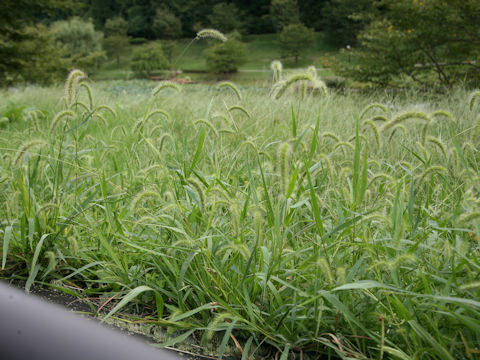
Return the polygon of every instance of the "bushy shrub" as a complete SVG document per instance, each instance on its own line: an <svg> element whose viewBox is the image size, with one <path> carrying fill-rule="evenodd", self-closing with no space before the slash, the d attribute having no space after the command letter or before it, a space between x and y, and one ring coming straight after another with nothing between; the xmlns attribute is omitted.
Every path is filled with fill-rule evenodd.
<svg viewBox="0 0 480 360"><path fill-rule="evenodd" d="M131 69L135 72L136 76L144 77L147 78L151 76L153 72L168 69L169 65L168 61L164 55L161 44L158 42L153 42L148 44L140 46L135 50L132 61L131 65Z"/></svg>
<svg viewBox="0 0 480 360"><path fill-rule="evenodd" d="M213 46L206 50L205 54L208 70L215 73L232 73L237 71L239 65L243 64L246 60L246 46L242 42L232 39L230 39L225 42Z"/></svg>

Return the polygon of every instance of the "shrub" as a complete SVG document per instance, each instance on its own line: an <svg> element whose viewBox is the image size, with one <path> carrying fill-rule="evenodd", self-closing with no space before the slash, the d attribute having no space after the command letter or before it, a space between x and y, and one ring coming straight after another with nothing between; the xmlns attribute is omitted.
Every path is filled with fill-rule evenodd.
<svg viewBox="0 0 480 360"><path fill-rule="evenodd" d="M238 71L238 66L246 61L246 46L242 42L232 39L226 40L226 42L214 45L205 51L205 55L208 69L212 72L217 73L232 73Z"/></svg>
<svg viewBox="0 0 480 360"><path fill-rule="evenodd" d="M131 68L135 73L138 76L147 78L151 76L153 72L168 69L169 64L167 60L164 55L161 44L157 42L153 42L148 44L140 46L135 50L131 64Z"/></svg>

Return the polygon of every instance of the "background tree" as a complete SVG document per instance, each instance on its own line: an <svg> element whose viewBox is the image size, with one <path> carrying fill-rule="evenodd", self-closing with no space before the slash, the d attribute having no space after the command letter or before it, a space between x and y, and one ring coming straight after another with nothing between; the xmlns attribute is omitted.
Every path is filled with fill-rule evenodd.
<svg viewBox="0 0 480 360"><path fill-rule="evenodd" d="M70 1L58 0L40 0L36 1L24 0L2 0L0 3L0 84L5 84L24 75L29 76L27 68L30 72L38 59L34 54L25 54L26 48L31 48L33 44L32 41L42 39L46 41L48 37L46 28L33 30L26 27L40 21L40 15L45 16L53 16L57 11L71 9L73 5ZM46 42L45 46L48 48L53 44ZM27 44L21 44L26 40Z"/></svg>
<svg viewBox="0 0 480 360"><path fill-rule="evenodd" d="M71 62L72 66L79 67L88 72L91 72L98 67L101 62L105 60L105 53L102 46L103 40L103 33L95 31L92 21L85 21L77 17L74 17L67 21L59 21L52 24L51 27L55 40L65 51L66 59Z"/></svg>
<svg viewBox="0 0 480 360"><path fill-rule="evenodd" d="M212 27L224 33L228 33L237 30L239 31L243 30L243 22L241 19L242 15L241 13L235 4L222 2L222 3L217 4L213 7L211 15L208 16L208 18Z"/></svg>
<svg viewBox="0 0 480 360"><path fill-rule="evenodd" d="M321 17L322 10L325 4L329 0L298 0L298 5L299 11L300 21L308 27L312 28L316 31L320 31L323 30L322 15Z"/></svg>
<svg viewBox="0 0 480 360"><path fill-rule="evenodd" d="M169 64L167 60L164 55L161 44L157 41L137 47L134 53L131 65L131 69L135 72L136 75L142 77L147 78L151 76L155 73L164 70L168 69Z"/></svg>
<svg viewBox="0 0 480 360"><path fill-rule="evenodd" d="M344 74L361 81L371 81L387 85L402 77L408 77L424 85L437 83L449 86L455 82L465 81L478 85L480 81L480 2L473 0L454 0L404 1L384 0L381 4L381 15L360 34L360 47L352 53L352 63L344 65L341 70Z"/></svg>
<svg viewBox="0 0 480 360"><path fill-rule="evenodd" d="M272 33L274 31L269 14L270 10L271 0L234 0L233 2L242 13L243 15L242 17L244 24L243 28L245 33L251 34Z"/></svg>
<svg viewBox="0 0 480 360"><path fill-rule="evenodd" d="M154 11L149 6L148 1L142 1L138 2L133 2L132 6L126 7L126 11L128 22L128 34L134 37L153 38L152 27L152 19Z"/></svg>
<svg viewBox="0 0 480 360"><path fill-rule="evenodd" d="M297 3L295 0L272 0L270 8L270 17L274 28L276 32L280 32L286 26L292 24L296 24L300 22L299 17L299 11Z"/></svg>
<svg viewBox="0 0 480 360"><path fill-rule="evenodd" d="M120 57L125 51L129 44L129 40L127 35L128 27L128 22L121 17L120 16L110 19L105 22L104 31L105 36L103 43L105 49L109 58L115 58L118 66L120 62Z"/></svg>
<svg viewBox="0 0 480 360"><path fill-rule="evenodd" d="M207 66L210 71L216 73L232 73L237 71L239 65L243 64L246 60L246 45L239 41L234 39L228 39L226 42L214 45L206 50L205 54Z"/></svg>
<svg viewBox="0 0 480 360"><path fill-rule="evenodd" d="M152 30L156 38L163 39L176 39L182 36L182 25L181 21L173 12L168 9L164 8L158 8L153 19Z"/></svg>
<svg viewBox="0 0 480 360"><path fill-rule="evenodd" d="M70 70L71 64L65 56L65 51L57 45L52 31L44 25L30 26L25 28L23 33L24 39L17 44L17 50L22 56L23 60L21 71L17 73L13 73L14 78L11 79L15 82L22 80L30 83L49 84L55 81L64 79L66 73Z"/></svg>
<svg viewBox="0 0 480 360"><path fill-rule="evenodd" d="M279 36L279 41L280 41L282 57L294 57L296 65L298 63L298 59L313 43L314 38L314 34L313 30L309 29L304 25L300 23L295 24L291 24L284 27Z"/></svg>
<svg viewBox="0 0 480 360"><path fill-rule="evenodd" d="M330 43L341 46L350 45L355 45L357 36L362 29L370 22L372 13L375 9L373 6L374 0L329 0L324 6L321 13L320 22L323 29Z"/></svg>

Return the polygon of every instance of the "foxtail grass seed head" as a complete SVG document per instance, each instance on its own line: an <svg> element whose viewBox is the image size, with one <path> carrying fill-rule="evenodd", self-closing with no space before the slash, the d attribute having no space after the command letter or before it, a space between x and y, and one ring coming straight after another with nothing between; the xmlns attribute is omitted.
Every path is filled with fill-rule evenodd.
<svg viewBox="0 0 480 360"><path fill-rule="evenodd" d="M240 91L237 86L233 83L228 81L223 81L225 82L222 82L217 85L217 89L220 90L224 88L227 88L232 90L239 100L241 100L241 95Z"/></svg>
<svg viewBox="0 0 480 360"><path fill-rule="evenodd" d="M204 125L208 127L213 133L217 138L219 135L218 131L214 125L209 121L205 119L199 119L194 122L195 125Z"/></svg>
<svg viewBox="0 0 480 360"><path fill-rule="evenodd" d="M150 112L149 112L147 116L145 116L145 121L147 121L152 117L156 115L161 115L165 117L168 121L170 118L170 114L164 110L160 109L156 109Z"/></svg>
<svg viewBox="0 0 480 360"><path fill-rule="evenodd" d="M434 119L438 118L442 118L442 117L447 119L454 124L458 123L457 122L454 116L451 112L444 110L439 110L437 111L436 111L431 114L431 118Z"/></svg>
<svg viewBox="0 0 480 360"><path fill-rule="evenodd" d="M173 140L172 136L168 133L163 133L158 140L159 151L162 151L164 144L167 139L170 139L172 142Z"/></svg>
<svg viewBox="0 0 480 360"><path fill-rule="evenodd" d="M317 70L315 66L312 65L307 68L307 73L311 74L313 78L317 79Z"/></svg>
<svg viewBox="0 0 480 360"><path fill-rule="evenodd" d="M168 88L176 90L178 92L182 91L181 90L181 88L179 84L175 82L167 80L166 81L162 81L156 86L152 92L152 96L155 96L160 93L163 89L167 89Z"/></svg>
<svg viewBox="0 0 480 360"><path fill-rule="evenodd" d="M189 178L187 181L189 185L190 185L194 188L198 195L198 197L200 208L202 211L205 207L205 194L203 190L203 185L200 181L195 178Z"/></svg>
<svg viewBox="0 0 480 360"><path fill-rule="evenodd" d="M423 183L427 177L432 175L436 173L439 174L447 174L448 172L448 170L444 167L440 165L433 165L431 166L430 166L421 174L420 179L420 183Z"/></svg>
<svg viewBox="0 0 480 360"><path fill-rule="evenodd" d="M470 95L469 103L469 107L471 111L473 111L478 100L479 102L480 100L480 90L478 90L474 92Z"/></svg>
<svg viewBox="0 0 480 360"><path fill-rule="evenodd" d="M467 224L475 220L480 218L480 211L475 211L463 215L459 217L459 222L463 224Z"/></svg>
<svg viewBox="0 0 480 360"><path fill-rule="evenodd" d="M55 115L50 124L50 132L54 132L62 120L67 117L74 118L76 117L76 115L73 111L69 110L64 110L62 111L61 111Z"/></svg>
<svg viewBox="0 0 480 360"><path fill-rule="evenodd" d="M327 87L325 83L322 80L315 78L310 84L312 91L316 91L315 90L319 92L323 95L327 95L328 93Z"/></svg>
<svg viewBox="0 0 480 360"><path fill-rule="evenodd" d="M385 105L378 103L371 103L364 108L360 114L359 117L360 120L364 118L364 117L370 110L377 109L381 110L385 115L387 113L387 109Z"/></svg>
<svg viewBox="0 0 480 360"><path fill-rule="evenodd" d="M34 139L25 142L21 145L17 151L17 153L13 160L13 165L18 165L22 158L32 149L40 146L45 145L45 141L41 139Z"/></svg>
<svg viewBox="0 0 480 360"><path fill-rule="evenodd" d="M150 199L154 200L152 199L160 200L161 198L158 192L146 189L147 190L140 191L133 199L130 205L131 210L133 213L137 213L136 212L140 206L142 206L145 201Z"/></svg>
<svg viewBox="0 0 480 360"><path fill-rule="evenodd" d="M379 131L377 127L373 121L369 119L367 121L366 119L363 123L364 126L369 126L372 130L374 134L376 144L379 149L381 146L381 140Z"/></svg>
<svg viewBox="0 0 480 360"><path fill-rule="evenodd" d="M87 95L89 102L89 109L92 110L93 108L93 98L92 91L90 87L87 83L83 82L81 83L80 83L79 87L84 88L87 93Z"/></svg>
<svg viewBox="0 0 480 360"><path fill-rule="evenodd" d="M283 81L281 81L275 84L272 90L274 99L278 99L283 96L287 89L291 87L294 84L298 82L305 81L314 82L315 78L309 73L298 73L300 74L295 74L291 76L287 79Z"/></svg>
<svg viewBox="0 0 480 360"><path fill-rule="evenodd" d="M228 110L228 112L231 112L235 110L243 112L246 116L250 118L251 116L249 112L243 107L239 105L233 105L235 106L231 106Z"/></svg>
<svg viewBox="0 0 480 360"><path fill-rule="evenodd" d="M208 38L215 39L224 42L228 41L227 40L227 38L224 34L217 30L213 29L204 29L199 31L196 35L196 39L201 39Z"/></svg>
<svg viewBox="0 0 480 360"><path fill-rule="evenodd" d="M447 156L447 152L445 146L441 140L435 137L431 136L427 136L426 138L426 142L429 143L436 145L442 153L445 159Z"/></svg>
<svg viewBox="0 0 480 360"><path fill-rule="evenodd" d="M116 111L111 107L107 105L101 105L96 108L96 112L98 112L106 110L106 111L111 113L111 114L115 119L117 116Z"/></svg>
<svg viewBox="0 0 480 360"><path fill-rule="evenodd" d="M56 259L55 255L53 251L47 251L45 254L48 260L47 272L54 271L56 267Z"/></svg>
<svg viewBox="0 0 480 360"><path fill-rule="evenodd" d="M67 108L70 108L73 103L75 99L76 93L76 88L80 80L87 77L87 75L82 71L78 69L73 69L68 75L65 84L65 103Z"/></svg>
<svg viewBox="0 0 480 360"><path fill-rule="evenodd" d="M402 123L407 120L412 119L419 119L429 123L431 120L430 116L423 112L413 111L409 111L411 112L406 112L398 115L390 121L384 124L380 130L381 132L392 129L393 127Z"/></svg>
<svg viewBox="0 0 480 360"><path fill-rule="evenodd" d="M336 284L335 283L330 266L327 260L323 257L319 259L317 263L320 268L322 272L324 277L330 286L334 286Z"/></svg>
<svg viewBox="0 0 480 360"><path fill-rule="evenodd" d="M281 181L282 187L282 191L285 196L287 196L290 177L290 165L292 153L292 147L288 142L284 142L279 145L278 152L278 158L280 174Z"/></svg>
<svg viewBox="0 0 480 360"><path fill-rule="evenodd" d="M282 76L283 66L281 62L277 60L275 60L271 62L270 67L273 73L273 81L276 82L281 80Z"/></svg>

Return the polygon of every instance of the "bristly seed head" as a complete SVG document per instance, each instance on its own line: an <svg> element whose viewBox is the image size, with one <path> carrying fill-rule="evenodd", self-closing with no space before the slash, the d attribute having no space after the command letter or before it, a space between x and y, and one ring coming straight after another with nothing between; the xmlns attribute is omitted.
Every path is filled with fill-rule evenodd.
<svg viewBox="0 0 480 360"><path fill-rule="evenodd" d="M211 38L219 40L223 42L227 42L227 38L224 34L217 30L213 29L202 29L204 30L200 30L197 34L196 39L209 38Z"/></svg>

